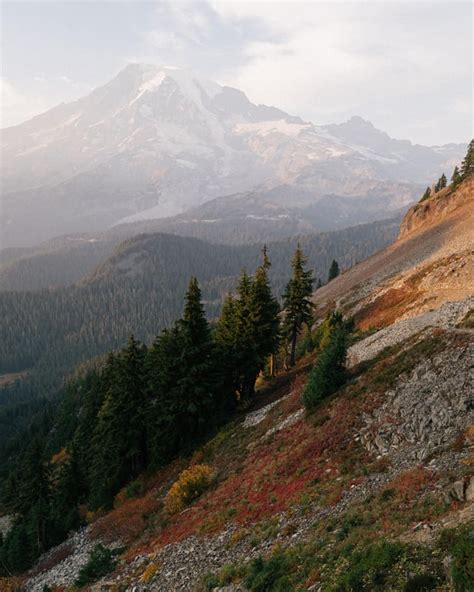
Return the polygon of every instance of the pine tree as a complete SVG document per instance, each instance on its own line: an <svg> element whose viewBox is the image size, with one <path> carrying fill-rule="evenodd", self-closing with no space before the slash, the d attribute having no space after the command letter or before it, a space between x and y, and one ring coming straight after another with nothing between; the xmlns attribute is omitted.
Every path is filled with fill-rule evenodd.
<svg viewBox="0 0 474 592"><path fill-rule="evenodd" d="M436 193L440 191L441 189L445 188L447 184L447 180L445 175L443 173L436 183L434 187L434 192Z"/></svg>
<svg viewBox="0 0 474 592"><path fill-rule="evenodd" d="M420 202L422 202L430 198L431 194L431 188L429 187L427 187L423 195L420 200Z"/></svg>
<svg viewBox="0 0 474 592"><path fill-rule="evenodd" d="M456 187L462 180L461 173L460 175L459 168L456 166L455 166L451 180L451 183L452 187Z"/></svg>
<svg viewBox="0 0 474 592"><path fill-rule="evenodd" d="M318 356L315 366L311 372L303 394L303 401L305 406L308 410L312 410L325 398L337 390L343 383L345 379L345 363L347 348L344 328L340 326L334 326L327 344Z"/></svg>
<svg viewBox="0 0 474 592"><path fill-rule="evenodd" d="M246 401L253 394L258 374L264 369L267 361L278 349L279 337L279 306L272 294L267 272L271 265L266 248L264 246L262 263L257 269L254 278L249 277L246 271L242 271L239 281L236 299L230 295L226 298L215 332L216 342L221 353L225 383L230 392L235 392L239 401Z"/></svg>
<svg viewBox="0 0 474 592"><path fill-rule="evenodd" d="M238 370L238 390L240 401L247 401L254 392L255 381L260 368L260 359L255 334L253 302L253 281L244 269L240 277L237 291L236 310L236 327L239 343L235 364L236 363Z"/></svg>
<svg viewBox="0 0 474 592"><path fill-rule="evenodd" d="M183 344L181 359L181 371L178 382L180 393L180 411L178 419L178 427L181 444L185 449L202 436L212 426L213 410L216 400L216 391L217 377L213 359L214 347L209 327L201 301L201 292L196 278L192 277L185 298L185 304L183 318L180 324L182 332Z"/></svg>
<svg viewBox="0 0 474 592"><path fill-rule="evenodd" d="M44 457L44 446L35 438L27 451L24 461L21 467L21 475L18 510L24 518L27 530L36 556L41 553L48 547L48 522L50 514L50 499L51 495L50 484L50 468Z"/></svg>
<svg viewBox="0 0 474 592"><path fill-rule="evenodd" d="M262 252L263 260L262 262L262 266L267 272L271 266L271 264L270 260L268 256L268 250L266 244L263 247Z"/></svg>
<svg viewBox="0 0 474 592"><path fill-rule="evenodd" d="M335 260L333 260L330 267L328 275L328 282L329 282L334 279L339 275L340 271L338 262Z"/></svg>
<svg viewBox="0 0 474 592"><path fill-rule="evenodd" d="M183 334L180 326L177 322L172 328L163 330L154 342L147 357L148 395L150 402L149 410L147 416L147 431L148 447L150 451L150 462L152 466L157 467L170 460L179 453L180 447L179 435L177 429L177 420L180 404L180 390L178 383L182 370L181 358L184 347Z"/></svg>
<svg viewBox="0 0 474 592"><path fill-rule="evenodd" d="M466 179L470 175L474 173L474 139L469 143L466 155L461 165L460 176L462 180Z"/></svg>
<svg viewBox="0 0 474 592"><path fill-rule="evenodd" d="M292 276L287 285L283 297L283 306L285 313L283 325L283 331L290 348L290 365L294 367L296 359L296 345L298 336L302 329L303 325L311 323L312 317L313 305L311 298L314 280L312 270L305 270L306 260L299 244L292 260Z"/></svg>
<svg viewBox="0 0 474 592"><path fill-rule="evenodd" d="M231 396L239 396L242 352L242 343L240 339L238 327L239 323L237 309L237 300L229 293L224 302L220 316L216 325L215 334L215 338L219 354L219 365L221 372L222 379L221 384L222 389L229 392Z"/></svg>
<svg viewBox="0 0 474 592"><path fill-rule="evenodd" d="M84 487L83 474L81 470L79 458L74 448L67 452L67 458L63 461L58 474L52 498L52 507L55 539L52 544L60 543L70 531L75 529L80 525L79 504L85 492Z"/></svg>
<svg viewBox="0 0 474 592"><path fill-rule="evenodd" d="M92 503L93 507L108 506L112 501L113 497L124 484L139 473L146 465L147 458L145 424L146 409L144 365L145 349L131 335L127 347L112 360L113 366L108 369L109 377L107 393L98 415L98 421L93 438L94 459L92 469L91 482L93 490Z"/></svg>
<svg viewBox="0 0 474 592"><path fill-rule="evenodd" d="M276 352L278 348L279 338L279 305L272 293L267 273L267 269L271 266L266 250L264 248L262 265L257 268L252 286L252 322L254 326L254 337L256 344L256 350L259 361L260 370L263 368L268 357Z"/></svg>

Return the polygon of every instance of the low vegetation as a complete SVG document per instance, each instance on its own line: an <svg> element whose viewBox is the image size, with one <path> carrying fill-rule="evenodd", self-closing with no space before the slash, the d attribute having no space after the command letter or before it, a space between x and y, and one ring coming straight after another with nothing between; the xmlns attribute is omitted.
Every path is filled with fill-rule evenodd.
<svg viewBox="0 0 474 592"><path fill-rule="evenodd" d="M432 547L386 540L380 536L368 540L356 527L349 538L338 536L340 529L330 533L319 533L307 542L284 548L278 546L267 558L259 557L247 563L226 566L216 574L209 574L203 579L202 589L207 591L241 581L251 592L301 592L316 583L322 592L421 592L452 589L458 592L471 592L474 588L474 575L472 571L472 531L463 527L442 534ZM443 550L451 553L452 561L447 572L442 560ZM447 586L450 579L453 587Z"/></svg>
<svg viewBox="0 0 474 592"><path fill-rule="evenodd" d="M117 556L119 551L110 549L98 543L91 551L87 562L81 569L75 584L79 587L83 587L94 582L113 571L117 564Z"/></svg>
<svg viewBox="0 0 474 592"><path fill-rule="evenodd" d="M196 500L200 495L210 487L215 478L215 472L210 466L202 464L191 466L180 474L178 479L171 487L165 499L164 507L168 514L174 514L181 511L192 502Z"/></svg>

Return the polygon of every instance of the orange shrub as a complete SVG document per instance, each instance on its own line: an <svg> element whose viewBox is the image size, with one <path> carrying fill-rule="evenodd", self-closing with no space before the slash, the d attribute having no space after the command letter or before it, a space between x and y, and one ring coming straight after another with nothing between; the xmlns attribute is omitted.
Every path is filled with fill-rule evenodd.
<svg viewBox="0 0 474 592"><path fill-rule="evenodd" d="M422 467L415 467L397 476L390 485L397 492L399 496L409 499L413 499L418 494L425 490L434 480L434 475L431 471L427 470Z"/></svg>
<svg viewBox="0 0 474 592"><path fill-rule="evenodd" d="M203 464L196 464L185 470L180 474L178 479L171 487L165 499L165 509L168 514L174 514L181 511L189 504L200 496L204 491L210 487L215 477L215 472L210 466Z"/></svg>
<svg viewBox="0 0 474 592"><path fill-rule="evenodd" d="M101 539L107 542L116 540L120 540L124 543L129 543L134 540L143 533L148 523L149 518L157 512L161 508L161 503L154 492L150 491L144 496L140 498L130 499L125 502L94 522L92 526L92 537Z"/></svg>

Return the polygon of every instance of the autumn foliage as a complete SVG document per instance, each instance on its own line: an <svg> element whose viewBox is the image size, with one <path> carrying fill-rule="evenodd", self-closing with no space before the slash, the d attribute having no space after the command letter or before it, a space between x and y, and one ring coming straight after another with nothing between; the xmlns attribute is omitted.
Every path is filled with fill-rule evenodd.
<svg viewBox="0 0 474 592"><path fill-rule="evenodd" d="M165 499L165 509L168 514L174 514L181 511L210 487L215 477L215 471L209 466L205 464L197 464L185 470L180 474L178 479L171 487Z"/></svg>

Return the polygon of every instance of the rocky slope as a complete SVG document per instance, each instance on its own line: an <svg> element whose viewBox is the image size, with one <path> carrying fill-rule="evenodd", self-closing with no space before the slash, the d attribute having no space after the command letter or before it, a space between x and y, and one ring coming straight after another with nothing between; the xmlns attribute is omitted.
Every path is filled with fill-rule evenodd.
<svg viewBox="0 0 474 592"><path fill-rule="evenodd" d="M300 398L313 353L302 359L296 370L263 387L252 408L219 433L190 459L182 459L156 476L143 478L143 494L136 498L120 498L111 514L96 518L88 528L63 545L69 549L41 569L41 565L26 579L25 590L41 591L45 583L62 589L72 583L82 561L84 548L94 539L127 546L116 571L93 586L93 590L170 591L213 590L394 590L472 590L474 578L470 564L474 518L474 379L473 290L472 181L466 182L450 195L450 207L437 219L435 207L418 228L406 218L401 236L393 245L341 275L314 295L320 316L335 305L356 319L358 330L349 351L349 380L333 397L323 402L313 415L305 415ZM183 467L204 462L214 467L218 476L214 486L181 514L166 516L161 505L165 494ZM459 572L468 584L459 587Z"/></svg>
<svg viewBox="0 0 474 592"><path fill-rule="evenodd" d="M65 233L98 231L116 223L175 215L217 197L257 191L254 208L245 213L256 216L289 215L288 211L315 206L323 198L327 209L336 200L335 214L354 223L355 201L370 215L356 222L373 220L375 213L384 218L391 212L410 203L420 190L419 181L438 176L459 161L466 147L457 145L427 148L391 138L358 117L336 126L316 126L273 107L252 104L242 92L201 79L191 71L143 64L130 64L111 81L79 100L58 106L20 125L2 130L2 246L25 246ZM279 196L270 191L284 186Z"/></svg>
<svg viewBox="0 0 474 592"><path fill-rule="evenodd" d="M418 203L411 208L407 213L401 225L400 230L399 238L402 238L421 228L426 228L432 225L437 225L440 221L465 204L471 203L474 190L474 179L471 177L464 183L454 191L449 187L441 190L433 195L428 199Z"/></svg>

